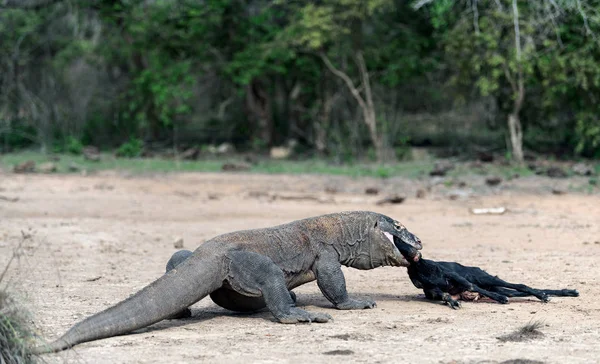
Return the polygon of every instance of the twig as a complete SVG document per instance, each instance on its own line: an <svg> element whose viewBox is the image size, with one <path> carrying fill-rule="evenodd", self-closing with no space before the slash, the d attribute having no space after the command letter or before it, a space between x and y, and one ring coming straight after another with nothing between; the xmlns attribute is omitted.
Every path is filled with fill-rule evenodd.
<svg viewBox="0 0 600 364"><path fill-rule="evenodd" d="M1 195L0 196L0 200L2 200L10 202L17 202L19 199L19 197L9 197Z"/></svg>
<svg viewBox="0 0 600 364"><path fill-rule="evenodd" d="M581 15L584 22L584 26L586 30L586 34L591 35L594 40L596 40L596 36L590 28L589 25L587 16L582 7L581 2L580 0L576 0L577 9L580 14Z"/></svg>

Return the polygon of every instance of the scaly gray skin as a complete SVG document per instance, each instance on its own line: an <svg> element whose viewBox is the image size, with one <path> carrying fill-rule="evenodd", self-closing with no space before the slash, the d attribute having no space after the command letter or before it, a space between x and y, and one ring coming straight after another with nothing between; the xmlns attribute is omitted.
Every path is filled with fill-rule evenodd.
<svg viewBox="0 0 600 364"><path fill-rule="evenodd" d="M241 231L222 235L205 242L189 256L184 252L176 254L167 266L167 273L129 298L76 324L59 339L49 344L34 348L34 354L60 351L81 343L128 333L168 318L186 313L186 308L210 294L215 303L225 308L238 311L253 311L266 306L280 323L326 322L332 318L328 314L309 312L296 307L291 289L315 279L324 296L338 309L361 309L375 307L375 301L349 298L341 265L361 269L371 269L382 266L408 266L409 264L394 244L395 239L421 250L421 241L398 222L386 216L372 212L359 211L332 214L309 218L270 228Z"/></svg>

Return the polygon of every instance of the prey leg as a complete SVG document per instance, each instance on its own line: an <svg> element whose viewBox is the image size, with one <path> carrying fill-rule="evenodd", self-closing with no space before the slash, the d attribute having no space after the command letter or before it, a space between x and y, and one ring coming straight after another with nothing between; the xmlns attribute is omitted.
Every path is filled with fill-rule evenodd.
<svg viewBox="0 0 600 364"><path fill-rule="evenodd" d="M457 309L461 308L460 302L452 298L450 294L441 290L441 289L436 287L432 289L424 289L424 292L427 299L443 301L446 304L453 309Z"/></svg>
<svg viewBox="0 0 600 364"><path fill-rule="evenodd" d="M539 291L549 296L568 297L578 297L579 293L577 290L569 289L554 290L546 289L540 289ZM531 296L531 294L507 288L501 287L492 287L492 290L508 297L526 297Z"/></svg>
<svg viewBox="0 0 600 364"><path fill-rule="evenodd" d="M463 291L469 291L476 292L482 295L490 298L500 303L504 304L508 303L508 298L501 294L493 292L483 289L477 285L469 281L463 277L453 272L448 273L448 277L455 281L460 286L462 286Z"/></svg>
<svg viewBox="0 0 600 364"><path fill-rule="evenodd" d="M485 274L487 275L484 277L478 277L477 282L480 286L489 287L500 287L509 288L517 291L526 293L529 295L537 297L540 300L544 302L548 302L549 300L548 294L544 293L543 291L532 288L523 284L515 284L507 282L497 277Z"/></svg>

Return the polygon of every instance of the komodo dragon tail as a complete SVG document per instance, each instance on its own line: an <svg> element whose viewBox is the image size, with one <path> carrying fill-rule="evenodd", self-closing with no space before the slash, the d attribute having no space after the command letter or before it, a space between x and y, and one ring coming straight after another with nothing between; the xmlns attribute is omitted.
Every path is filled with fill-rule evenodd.
<svg viewBox="0 0 600 364"><path fill-rule="evenodd" d="M60 351L81 343L124 334L151 325L183 310L206 296L221 286L224 278L223 260L213 256L207 256L196 250L196 253L175 269L170 271L129 298L76 324L61 337L52 343L32 348L32 354L40 354Z"/></svg>

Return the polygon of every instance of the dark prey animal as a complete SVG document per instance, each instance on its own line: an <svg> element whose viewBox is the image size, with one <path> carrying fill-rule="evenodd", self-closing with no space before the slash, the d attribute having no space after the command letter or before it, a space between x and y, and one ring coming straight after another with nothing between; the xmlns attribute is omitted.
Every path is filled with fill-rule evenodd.
<svg viewBox="0 0 600 364"><path fill-rule="evenodd" d="M544 302L549 302L549 296L564 296L577 297L579 294L577 290L569 289L553 290L532 288L523 284L513 284L491 275L477 267L464 266L455 262L440 262L421 258L421 253L409 245L397 240L395 245L410 263L408 274L413 284L424 291L426 298L433 300L441 300L454 309L461 307L457 299L473 300L484 296L503 304L508 303L508 297L519 297L534 296Z"/></svg>
<svg viewBox="0 0 600 364"><path fill-rule="evenodd" d="M373 300L349 298L341 265L366 270L382 266L409 266L407 262L395 245L402 243L417 249L422 247L420 240L395 219L373 212L358 211L331 214L309 218L270 228L241 231L218 236L204 243L190 255L184 251L176 253L167 265L167 273L132 296L101 312L79 322L54 342L34 348L33 353L57 352L84 342L125 334L165 319L189 315L188 307L208 295L218 306L237 311L253 311L266 307L279 322L291 324L301 322L328 322L331 318L328 314L309 312L295 306L295 296L289 290L315 279L323 295L339 310L374 308Z"/></svg>

